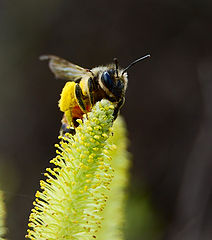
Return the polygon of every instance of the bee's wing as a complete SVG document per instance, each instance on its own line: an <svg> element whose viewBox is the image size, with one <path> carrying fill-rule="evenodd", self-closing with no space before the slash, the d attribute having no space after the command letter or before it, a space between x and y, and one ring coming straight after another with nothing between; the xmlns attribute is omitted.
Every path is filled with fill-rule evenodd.
<svg viewBox="0 0 212 240"><path fill-rule="evenodd" d="M42 55L41 57L40 55L40 60L50 60L49 62L49 66L51 70L54 74L56 78L72 81L75 81L82 78L83 75L89 72L89 70L76 65L66 60L53 55Z"/></svg>

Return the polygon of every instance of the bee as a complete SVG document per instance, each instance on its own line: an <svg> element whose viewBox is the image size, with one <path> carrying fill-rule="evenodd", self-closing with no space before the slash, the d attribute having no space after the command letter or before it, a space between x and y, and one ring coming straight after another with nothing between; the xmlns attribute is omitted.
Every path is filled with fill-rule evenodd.
<svg viewBox="0 0 212 240"><path fill-rule="evenodd" d="M82 119L84 114L90 112L95 103L103 99L107 99L114 104L114 111L113 113L114 121L117 117L119 112L125 101L125 94L128 81L127 70L138 62L151 56L147 55L132 62L129 66L122 70L118 65L117 59L114 59L114 63L106 66L101 66L90 69L83 68L57 56L51 55L43 55L39 58L42 60L49 60L49 66L56 78L62 79L67 81L62 91L60 100L59 101L59 108L64 114L62 120L62 124L60 132L63 135L68 132L74 135L75 133L75 128L79 125L76 119Z"/></svg>

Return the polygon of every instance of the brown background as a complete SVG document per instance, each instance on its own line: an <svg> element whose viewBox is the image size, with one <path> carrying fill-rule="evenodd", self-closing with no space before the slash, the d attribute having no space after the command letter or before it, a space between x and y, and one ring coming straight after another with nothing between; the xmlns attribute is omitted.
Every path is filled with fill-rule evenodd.
<svg viewBox="0 0 212 240"><path fill-rule="evenodd" d="M129 71L129 84L125 104L122 112L127 122L131 144L130 149L133 155L132 175L127 212L127 222L125 228L127 239L142 240L164 239L171 240L208 240L212 238L212 147L212 82L212 1L200 0L180 1L134 0L100 1L94 0L86 1L36 0L8 1L0 0L0 134L0 170L1 188L5 191L8 213L7 217L8 237L12 240L22 239L26 232L28 218L36 190L50 159L55 156L54 143L56 143L62 115L58 109L57 104L64 82L54 79L48 68L46 63L38 61L38 56L47 53L58 55L84 67L91 68L100 64L110 63L114 57L118 57L120 64L125 67L133 60L147 53L151 53L151 60L140 63Z"/></svg>

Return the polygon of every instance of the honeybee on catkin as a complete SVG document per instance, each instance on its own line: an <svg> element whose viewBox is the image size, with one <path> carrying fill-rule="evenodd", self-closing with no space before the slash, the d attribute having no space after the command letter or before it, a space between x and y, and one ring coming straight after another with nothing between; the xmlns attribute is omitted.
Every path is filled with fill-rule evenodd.
<svg viewBox="0 0 212 240"><path fill-rule="evenodd" d="M63 135L68 132L68 133L75 134L75 129L78 125L77 119L82 119L84 114L86 114L91 110L95 103L103 99L107 99L114 104L114 114L113 112L114 121L117 117L119 112L125 101L125 96L128 80L127 70L135 64L140 61L150 57L150 55L146 55L132 62L126 69L119 68L117 59L114 59L114 63L106 66L101 66L90 69L83 68L57 56L51 55L43 55L39 58L42 60L49 60L49 66L56 78L63 79L67 81L62 91L60 100L59 101L59 107L62 112L64 112L60 134Z"/></svg>

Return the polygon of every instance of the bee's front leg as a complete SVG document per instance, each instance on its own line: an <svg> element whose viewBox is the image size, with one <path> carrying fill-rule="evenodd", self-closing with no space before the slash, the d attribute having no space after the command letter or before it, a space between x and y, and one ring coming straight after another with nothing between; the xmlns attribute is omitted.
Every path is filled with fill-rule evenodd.
<svg viewBox="0 0 212 240"><path fill-rule="evenodd" d="M119 112L125 101L125 99L123 96L121 99L117 104L114 110L113 116L114 118L115 121L117 117Z"/></svg>

